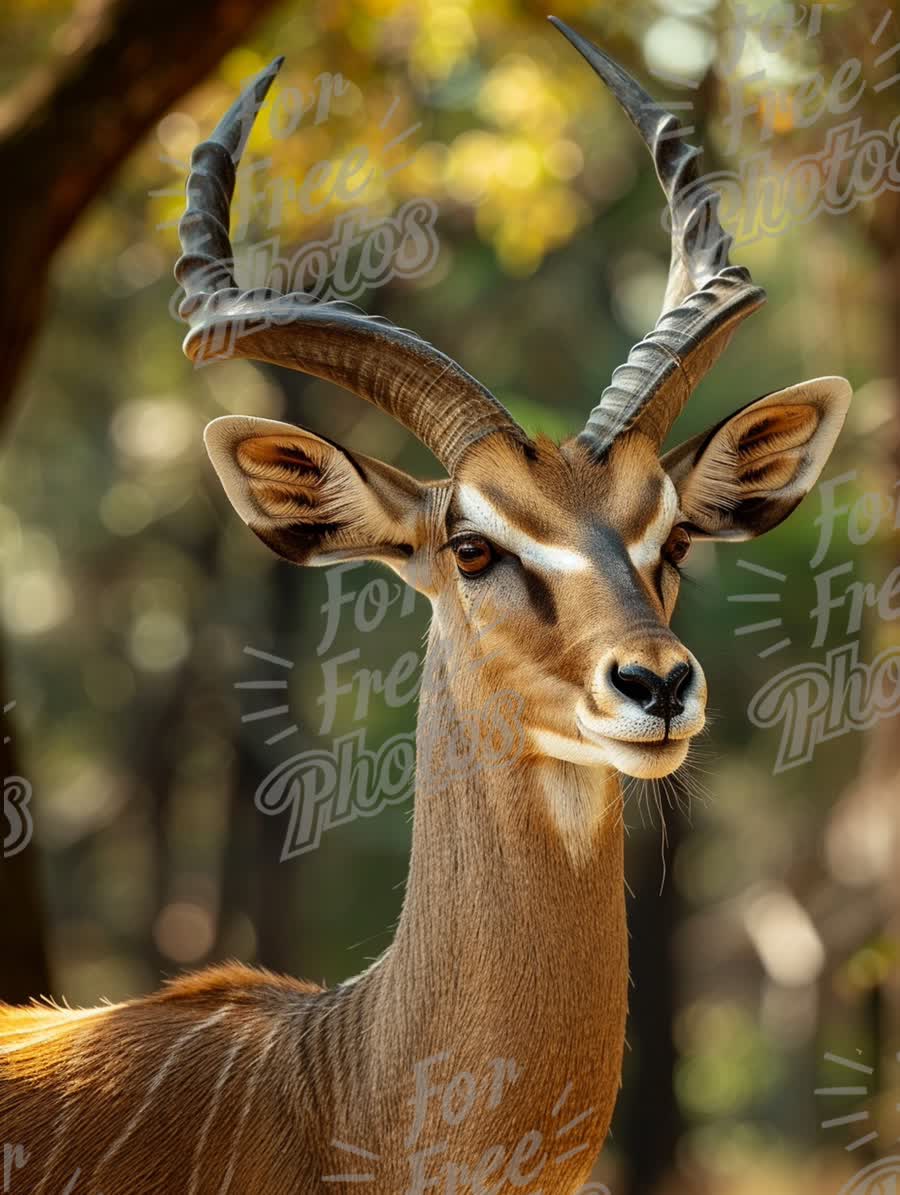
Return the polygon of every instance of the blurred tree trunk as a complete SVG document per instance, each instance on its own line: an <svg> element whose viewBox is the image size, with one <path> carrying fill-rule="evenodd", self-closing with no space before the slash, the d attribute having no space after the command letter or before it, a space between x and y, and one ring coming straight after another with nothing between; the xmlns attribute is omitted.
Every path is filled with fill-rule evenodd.
<svg viewBox="0 0 900 1195"><path fill-rule="evenodd" d="M256 875L258 952L260 964L278 971L289 971L297 965L297 954L301 953L300 902L297 886L304 874L303 857L282 861L282 852L288 825L286 817L257 814L255 871ZM310 611L310 601L304 601L303 588L306 583L306 571L278 561L269 574L271 586L271 625L275 643L279 646L293 642L305 619L318 617L318 610ZM289 740L291 755L313 746L307 727L300 721L300 733ZM260 776L255 785L245 793L245 799L252 801ZM265 768L273 766L277 759L273 752ZM282 654L277 645L276 654Z"/></svg>
<svg viewBox="0 0 900 1195"><path fill-rule="evenodd" d="M858 774L842 795L831 816L829 833L868 858L869 885L861 889L860 899L874 907L877 926L864 932L852 946L858 949L877 936L893 956L886 980L872 985L865 1004L866 1024L881 1063L876 1072L879 1083L897 1085L894 1076L900 1036L900 809L900 713L877 720L868 731ZM877 307L884 312L886 335L884 344L885 376L891 384L887 418L862 443L868 455L864 463L881 496L894 503L895 516L900 502L900 325L900 196L888 191L880 196L873 220L866 230L881 262ZM881 543L872 573L877 585L891 573L900 559L900 533L894 528ZM890 646L900 646L897 623L872 615L872 658ZM886 852L871 847L887 842ZM885 521L896 529L896 517Z"/></svg>
<svg viewBox="0 0 900 1195"><path fill-rule="evenodd" d="M109 181L131 150L177 100L202 80L228 50L240 42L274 5L274 0L116 0L82 5L55 41L66 49L54 62L36 68L0 105L0 254L0 285L0 415L9 411L13 392L41 322L54 255L84 210ZM0 863L0 907L8 912L0 921L0 999L19 1000L50 988L40 910L38 864L33 846ZM16 773L5 743L3 759L5 777ZM8 701L6 682L0 672L0 694Z"/></svg>
<svg viewBox="0 0 900 1195"><path fill-rule="evenodd" d="M248 917L256 932L258 926L251 891L247 844L253 841L256 814L253 795L261 777L255 757L250 748L245 727L241 727L237 734L234 763L232 769L219 883L219 905L215 940L212 952L213 960L223 960L234 956L234 930L240 918ZM258 945L255 956L242 961L254 962L258 954Z"/></svg>
<svg viewBox="0 0 900 1195"><path fill-rule="evenodd" d="M900 501L900 371L900 196L888 191L881 199L877 238L884 263L883 279L888 375L892 382L890 413L882 434L870 441L878 453L877 467L883 479L883 493L893 500L896 515ZM900 952L900 745L900 714L877 722L870 732L860 783L868 792L868 800L878 801L890 830L893 848L893 866L889 866L883 880L881 894L885 937ZM879 1012L884 1075L893 1074L900 1042L900 964L895 960L889 979L880 992ZM887 577L900 561L900 533L895 529L887 538L878 577ZM880 623L877 647L879 651L890 645L900 646L896 623Z"/></svg>
<svg viewBox="0 0 900 1195"><path fill-rule="evenodd" d="M260 783L280 759L315 747L315 735L293 707L289 718L299 724L299 732L286 740L283 747L255 746L262 736L259 722L239 723L235 733L235 752L220 884L221 900L214 954L218 959L230 953L227 946L232 928L243 914L251 920L256 936L256 963L279 972L308 973L303 947L302 900L305 872L303 857L281 860L288 827L288 817L263 814L256 809L255 796ZM290 660L293 644L315 641L320 614L307 598L308 571L276 560L257 583L265 650ZM262 366L267 378L283 395L283 406L298 423L315 422L316 412L307 395L308 380L274 367ZM273 704L292 703L291 688ZM290 686L291 673L283 673Z"/></svg>
<svg viewBox="0 0 900 1195"><path fill-rule="evenodd" d="M145 957L159 977L167 977L176 969L171 958L162 952L154 930L157 918L172 898L173 867L170 821L173 789L177 779L178 765L187 748L181 736L190 719L191 705L202 692L206 682L204 673L202 631L208 612L203 598L194 609L189 629L190 652L169 680L166 690L138 721L132 757L140 762L135 769L150 802L149 823L151 838L153 890L151 916L146 929ZM193 547L192 558L207 581L206 598L215 594L219 587L217 564L220 548L222 524L213 519L202 537Z"/></svg>
<svg viewBox="0 0 900 1195"><path fill-rule="evenodd" d="M29 846L8 858L0 850L0 906L4 911L0 927L0 1000L12 1003L22 1003L36 996L51 994L39 875L34 847ZM0 760L2 764L2 781L21 774L15 746L10 736L0 733ZM9 829L4 816L0 816L0 843Z"/></svg>
<svg viewBox="0 0 900 1195"><path fill-rule="evenodd" d="M675 1167L677 1146L684 1126L673 1083L677 1054L674 1040L674 1023L678 1007L676 967L673 952L678 927L685 913L673 877L673 863L685 835L684 815L679 807L665 819L667 840L661 854L659 838L653 827L639 836L639 846L632 856L633 895L627 898L630 952L629 1042L635 1063L628 1098L623 1108L624 1124L619 1140L627 1160L626 1195L651 1195L665 1186ZM661 886L663 867L667 878Z"/></svg>
<svg viewBox="0 0 900 1195"><path fill-rule="evenodd" d="M220 959L232 956L233 930L243 916L249 919L255 932L255 957L247 960L280 972L295 971L299 933L296 895L292 887L294 873L290 862L280 860L288 823L286 817L268 815L257 811L254 798L261 782L279 759L275 749L256 749L259 723L241 724L235 730L234 755L220 883L220 903L214 957ZM303 609L299 588L303 574L280 561L268 570L259 585L264 592L262 604L270 648L274 653L283 655L295 629L289 619ZM306 749L309 744L304 734L290 739L290 753ZM278 702L291 701L288 694L278 697Z"/></svg>

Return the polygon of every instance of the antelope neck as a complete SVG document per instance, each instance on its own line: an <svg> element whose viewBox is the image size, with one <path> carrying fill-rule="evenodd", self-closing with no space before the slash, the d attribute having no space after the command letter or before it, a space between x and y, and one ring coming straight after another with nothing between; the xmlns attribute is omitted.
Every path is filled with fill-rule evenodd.
<svg viewBox="0 0 900 1195"><path fill-rule="evenodd" d="M509 1060L518 1076L506 1110L503 1131L508 1141L546 1126L554 1101L568 1091L565 1110L572 1115L591 1109L583 1129L600 1151L619 1086L627 996L627 949L624 900L623 841L619 783L614 773L520 754L508 762L471 769L449 769L435 745L454 733L454 718L471 709L475 685L459 676L448 679L433 633L426 661L418 729L419 758L411 867L403 910L393 946L365 978L374 1026L368 1037L376 1054L370 1074L379 1087L408 1092L415 1067L435 1055L444 1056L433 1078L448 1082L460 1072L482 1077L495 1059ZM568 798L604 803L603 813L593 819L588 853L576 859L562 838L549 803ZM460 1128L458 1140L469 1151L480 1143L472 1122ZM488 1146L500 1129L486 1116L483 1131Z"/></svg>

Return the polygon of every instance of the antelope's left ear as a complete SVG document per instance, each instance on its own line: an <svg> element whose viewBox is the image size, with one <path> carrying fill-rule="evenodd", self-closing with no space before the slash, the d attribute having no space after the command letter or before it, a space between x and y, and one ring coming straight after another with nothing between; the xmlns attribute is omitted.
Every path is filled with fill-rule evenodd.
<svg viewBox="0 0 900 1195"><path fill-rule="evenodd" d="M697 538L744 540L763 534L783 521L816 483L840 432L852 394L849 382L837 376L811 380L756 400L716 426L674 448L660 462L677 489L683 515Z"/></svg>
<svg viewBox="0 0 900 1195"><path fill-rule="evenodd" d="M399 469L360 453L353 454L305 429L293 425L249 416L227 416L216 419L206 427L205 440L209 455L232 505L251 530L277 554L297 564L317 566L355 559L383 561L411 583L417 574L417 588L425 574L418 570L416 553L427 540L428 483L421 483Z"/></svg>

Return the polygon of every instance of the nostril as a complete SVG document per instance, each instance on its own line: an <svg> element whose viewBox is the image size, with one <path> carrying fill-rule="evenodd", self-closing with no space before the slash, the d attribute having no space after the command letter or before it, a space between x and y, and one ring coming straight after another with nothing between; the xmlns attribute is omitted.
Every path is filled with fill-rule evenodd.
<svg viewBox="0 0 900 1195"><path fill-rule="evenodd" d="M636 665L629 665L620 669L615 663L611 670L610 679L613 686L621 693L638 704L645 709L653 703L656 697L658 679L648 670Z"/></svg>
<svg viewBox="0 0 900 1195"><path fill-rule="evenodd" d="M682 713L684 709L683 695L687 689L693 676L693 669L690 663L682 662L673 668L666 679L666 688L668 688L670 708L673 715Z"/></svg>
<svg viewBox="0 0 900 1195"><path fill-rule="evenodd" d="M630 664L623 667L614 664L609 672L612 686L623 695L640 706L645 712L658 716L668 721L684 711L684 696L693 675L693 667L687 662L681 662L673 667L665 678L639 664Z"/></svg>

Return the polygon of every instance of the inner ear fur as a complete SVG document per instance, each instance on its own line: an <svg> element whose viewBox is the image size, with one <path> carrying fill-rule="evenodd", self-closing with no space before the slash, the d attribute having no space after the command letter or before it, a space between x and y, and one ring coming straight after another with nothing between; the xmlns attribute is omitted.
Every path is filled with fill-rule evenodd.
<svg viewBox="0 0 900 1195"><path fill-rule="evenodd" d="M828 377L804 382L754 401L706 432L692 438L663 456L662 464L678 490L681 509L697 535L711 538L746 539L762 534L783 521L815 484L829 457L842 426L853 391L844 378Z"/></svg>
<svg viewBox="0 0 900 1195"><path fill-rule="evenodd" d="M402 471L368 456L353 453L303 428L271 420L228 416L215 420L206 429L204 442L228 497L242 519L274 552L298 564L320 565L358 556L394 562L410 559L421 537L425 486Z"/></svg>

